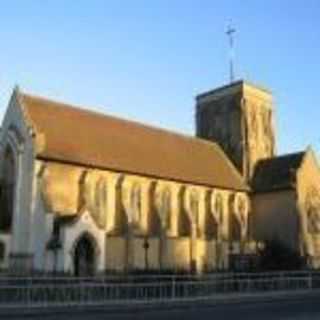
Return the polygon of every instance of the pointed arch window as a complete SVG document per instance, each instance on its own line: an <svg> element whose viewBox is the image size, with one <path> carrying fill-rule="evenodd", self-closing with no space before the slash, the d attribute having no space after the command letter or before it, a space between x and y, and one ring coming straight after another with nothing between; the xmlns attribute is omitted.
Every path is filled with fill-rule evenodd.
<svg viewBox="0 0 320 320"><path fill-rule="evenodd" d="M138 224L141 222L142 210L141 195L142 197L141 189L140 185L137 183L132 187L131 196L132 216L131 218L133 222Z"/></svg>
<svg viewBox="0 0 320 320"><path fill-rule="evenodd" d="M1 178L2 176L1 193L1 199L0 226L0 230L6 232L11 232L13 214L14 206L14 199L16 180L15 159L14 154L12 149L9 145L5 151L3 159Z"/></svg>

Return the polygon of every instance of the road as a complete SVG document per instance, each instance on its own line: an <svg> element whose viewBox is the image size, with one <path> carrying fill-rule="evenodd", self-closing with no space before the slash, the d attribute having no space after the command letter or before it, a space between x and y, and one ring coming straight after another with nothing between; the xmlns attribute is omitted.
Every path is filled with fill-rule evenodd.
<svg viewBox="0 0 320 320"><path fill-rule="evenodd" d="M23 310L17 314L4 314L0 315L0 319L21 320L33 319L54 320L101 320L105 319L120 320L127 320L150 319L161 320L159 319L171 320L218 319L228 320L235 319L240 320L244 319L249 320L253 319L258 320L320 320L320 296L318 292L317 294L309 295L302 297L291 298L287 300L283 299L270 300L270 301L231 303L227 303L215 305L206 304L190 304L180 307L168 307L164 306L155 308L145 308L123 309L110 311L94 309L90 310L86 309L75 311L69 309L67 312L60 310L56 312L26 314Z"/></svg>

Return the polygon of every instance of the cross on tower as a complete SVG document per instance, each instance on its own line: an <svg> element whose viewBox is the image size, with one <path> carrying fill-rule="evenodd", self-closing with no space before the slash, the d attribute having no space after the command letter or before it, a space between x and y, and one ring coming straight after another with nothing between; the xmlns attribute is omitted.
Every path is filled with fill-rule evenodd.
<svg viewBox="0 0 320 320"><path fill-rule="evenodd" d="M234 56L233 52L234 48L234 40L233 35L236 31L237 30L230 25L229 25L227 29L226 34L227 35L229 39L230 51L230 59L229 63L230 71L230 82L232 83L234 80Z"/></svg>

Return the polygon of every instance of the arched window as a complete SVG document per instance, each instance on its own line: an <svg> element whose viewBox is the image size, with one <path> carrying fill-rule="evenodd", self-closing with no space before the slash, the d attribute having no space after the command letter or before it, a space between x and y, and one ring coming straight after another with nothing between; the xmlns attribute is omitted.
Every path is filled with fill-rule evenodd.
<svg viewBox="0 0 320 320"><path fill-rule="evenodd" d="M155 201L150 201L149 208L149 213L148 222L150 234L154 236L159 236L161 233L161 223L156 203L155 198L157 183L153 182L149 190L149 199L153 199Z"/></svg>
<svg viewBox="0 0 320 320"><path fill-rule="evenodd" d="M206 238L210 240L212 239L216 240L218 237L218 224L216 220L210 211L211 211L211 200L210 198L211 196L208 192L205 199L206 205L205 224L205 234Z"/></svg>
<svg viewBox="0 0 320 320"><path fill-rule="evenodd" d="M138 224L141 222L141 218L142 212L141 213L142 208L141 201L141 190L140 185L136 183L133 187L131 192L131 196L132 212L133 216L131 217L133 222Z"/></svg>
<svg viewBox="0 0 320 320"><path fill-rule="evenodd" d="M190 218L184 206L185 188L182 188L179 193L179 198L180 208L178 224L179 236L186 237L191 235L191 223Z"/></svg>
<svg viewBox="0 0 320 320"><path fill-rule="evenodd" d="M198 193L194 190L193 189L190 195L190 207L192 215L194 221L193 221L198 227L199 225L199 197Z"/></svg>
<svg viewBox="0 0 320 320"><path fill-rule="evenodd" d="M107 187L107 182L105 179L101 178L96 182L95 186L94 199L94 216L96 220L96 222L101 226L99 227L104 227L106 223L107 205L107 200L108 202L107 195L108 190Z"/></svg>
<svg viewBox="0 0 320 320"><path fill-rule="evenodd" d="M223 199L221 194L217 194L216 199L215 206L214 208L217 221L220 224L222 224L224 219L223 214Z"/></svg>
<svg viewBox="0 0 320 320"><path fill-rule="evenodd" d="M319 233L320 228L320 220L319 211L314 207L309 207L307 211L307 219L308 223L307 226L308 232L312 234L316 234Z"/></svg>
<svg viewBox="0 0 320 320"><path fill-rule="evenodd" d="M12 149L8 146L4 154L2 167L2 171L1 178L2 176L1 195L1 201L0 224L0 231L10 232L12 224L12 220L14 207L14 198L16 177L15 166L15 162L14 155Z"/></svg>
<svg viewBox="0 0 320 320"><path fill-rule="evenodd" d="M307 192L305 203L307 216L307 222L308 222L307 226L308 232L312 234L316 234L320 232L320 197L319 195L320 193L318 189L314 187L310 187L310 188Z"/></svg>
<svg viewBox="0 0 320 320"><path fill-rule="evenodd" d="M238 202L239 207L234 204L236 197L233 195L229 197L229 224L230 240L233 241L240 241L241 239L241 223L243 216L242 208L243 210L242 198L240 198Z"/></svg>
<svg viewBox="0 0 320 320"><path fill-rule="evenodd" d="M124 180L124 175L121 175L118 180L116 184L116 204L115 227L114 234L117 235L123 235L127 234L128 230L128 218L124 208L122 199L123 195L122 185Z"/></svg>
<svg viewBox="0 0 320 320"><path fill-rule="evenodd" d="M163 227L167 230L171 228L171 193L169 188L164 189L158 193L158 200L157 198L159 216L161 221L162 227Z"/></svg>

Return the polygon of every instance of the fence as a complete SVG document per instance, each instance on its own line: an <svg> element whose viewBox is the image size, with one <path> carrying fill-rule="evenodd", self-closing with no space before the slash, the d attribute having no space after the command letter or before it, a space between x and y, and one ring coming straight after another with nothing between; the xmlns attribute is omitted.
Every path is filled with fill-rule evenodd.
<svg viewBox="0 0 320 320"><path fill-rule="evenodd" d="M10 279L6 284L4 280L0 283L0 307L33 307L89 305L111 305L143 303L163 303L171 301L208 300L223 296L228 297L228 294L249 294L268 292L303 290L309 290L320 287L320 278L310 275L278 276L270 277L230 279L214 278L204 279L202 278L190 280L172 278L172 280L139 282L108 282L93 278L82 281L64 281L48 280L38 282L33 279L34 282L26 284L16 283L14 279Z"/></svg>
<svg viewBox="0 0 320 320"><path fill-rule="evenodd" d="M222 272L198 274L191 273L187 274L132 274L128 273L99 275L83 277L78 277L67 275L38 274L34 275L12 275L8 274L4 275L0 275L0 286L3 284L28 284L53 283L57 284L62 283L73 283L94 282L126 282L124 283L133 282L147 282L170 281L182 281L203 280L230 279L228 280L237 279L260 279L264 278L268 279L290 277L305 277L320 278L320 271L306 270L300 270L296 271L279 271L257 272L230 272L226 271Z"/></svg>

